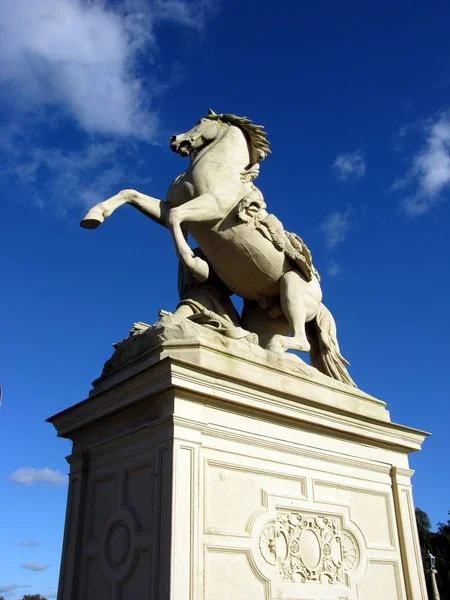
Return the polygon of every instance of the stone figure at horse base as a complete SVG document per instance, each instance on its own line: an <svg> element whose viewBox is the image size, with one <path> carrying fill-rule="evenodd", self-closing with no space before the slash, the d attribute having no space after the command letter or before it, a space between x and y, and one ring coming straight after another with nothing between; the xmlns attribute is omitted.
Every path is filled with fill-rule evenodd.
<svg viewBox="0 0 450 600"><path fill-rule="evenodd" d="M282 353L291 350L310 353L310 363L324 374L350 385L355 385L346 368L347 362L340 353L334 319L323 303L319 275L313 264L310 251L300 237L284 230L282 223L273 215L267 212L263 194L253 183L259 174L259 164L270 153L269 144L262 126L254 125L249 119L229 114L217 114L210 110L190 131L170 137L170 149L190 161L187 170L177 177L170 186L165 202L133 190L124 190L89 210L80 225L87 229L96 228L121 205L129 204L157 223L169 229L179 260L179 284L180 302L174 314L215 329L235 339L253 335L253 340L268 351ZM233 294L240 296L244 302L242 314L238 314L229 297ZM199 247L192 250L187 242L190 233Z"/></svg>

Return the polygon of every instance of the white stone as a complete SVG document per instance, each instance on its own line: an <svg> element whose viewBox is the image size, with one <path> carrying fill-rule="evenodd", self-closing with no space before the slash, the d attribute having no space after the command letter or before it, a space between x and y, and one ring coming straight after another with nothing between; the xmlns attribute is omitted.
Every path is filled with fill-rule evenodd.
<svg viewBox="0 0 450 600"><path fill-rule="evenodd" d="M181 300L177 313L184 317L198 313L222 324L253 332L262 347L278 353L293 350L310 353L311 364L330 377L351 385L355 385L346 368L349 364L340 353L334 319L323 303L319 275L313 264L310 250L298 235L286 231L274 214L268 214L262 192L253 184L259 173L259 164L271 152L263 127L253 124L249 119L230 114L217 114L210 110L191 130L171 137L170 146L173 151L190 159L188 168L173 181L169 188L165 202L134 190L124 190L91 208L80 223L86 229L95 229L120 206L129 204L157 223L169 228L180 262L179 284ZM242 315L238 315L229 298L233 293L243 297L244 305ZM187 241L188 232L197 241L198 249L192 251ZM294 188L294 195L302 193Z"/></svg>
<svg viewBox="0 0 450 600"><path fill-rule="evenodd" d="M58 600L386 600L427 600L414 515L408 454L419 449L426 434L391 422L384 403L358 390L326 377L294 357L276 355L244 340L224 340L224 336L182 319L166 318L149 331L141 324L137 338L141 352L128 351L128 363L114 371L114 362L96 383L88 399L49 419L60 435L73 440L67 514Z"/></svg>

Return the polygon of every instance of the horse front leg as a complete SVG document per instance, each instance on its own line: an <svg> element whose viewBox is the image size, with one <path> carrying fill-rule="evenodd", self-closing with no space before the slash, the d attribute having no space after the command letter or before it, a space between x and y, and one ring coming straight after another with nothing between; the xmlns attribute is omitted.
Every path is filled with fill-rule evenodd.
<svg viewBox="0 0 450 600"><path fill-rule="evenodd" d="M166 219L169 211L169 207L166 202L151 197L134 190L123 190L117 194L91 208L80 223L81 227L88 229L92 229L96 228L103 223L104 219L111 215L116 209L125 204L129 204L133 206L145 215L161 225L166 226Z"/></svg>
<svg viewBox="0 0 450 600"><path fill-rule="evenodd" d="M179 257L185 264L197 280L201 282L206 281L209 275L209 266L202 258L195 257L184 236L181 226L183 223L196 222L211 222L211 224L225 217L227 213L214 196L209 193L205 193L177 207L171 208L167 216L167 225L172 235L177 253Z"/></svg>
<svg viewBox="0 0 450 600"><path fill-rule="evenodd" d="M172 208L169 212L167 220L167 225L172 235L177 255L179 258L186 266L192 274L199 282L203 282L207 280L209 276L209 266L204 260L199 257L196 257L187 242L181 226L181 223L176 220L176 212L173 216L172 213L178 209Z"/></svg>

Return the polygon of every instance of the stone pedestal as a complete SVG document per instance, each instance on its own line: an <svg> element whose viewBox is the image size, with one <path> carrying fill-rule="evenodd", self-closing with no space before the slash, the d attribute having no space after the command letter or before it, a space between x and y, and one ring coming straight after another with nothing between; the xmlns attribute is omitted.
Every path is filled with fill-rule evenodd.
<svg viewBox="0 0 450 600"><path fill-rule="evenodd" d="M49 419L60 436L73 440L67 513L58 600L427 600L414 514L407 454L420 449L425 433L390 422L384 403L356 389L327 378L293 356L279 357L243 340L235 341L187 321L168 318L121 345L86 400Z"/></svg>

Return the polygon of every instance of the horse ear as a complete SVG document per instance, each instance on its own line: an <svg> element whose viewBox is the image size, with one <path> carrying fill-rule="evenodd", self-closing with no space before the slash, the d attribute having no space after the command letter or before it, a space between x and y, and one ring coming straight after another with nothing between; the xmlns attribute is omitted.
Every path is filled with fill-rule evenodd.
<svg viewBox="0 0 450 600"><path fill-rule="evenodd" d="M210 116L215 116L216 114L212 109L208 109L207 115Z"/></svg>

